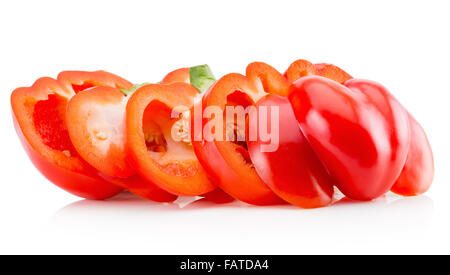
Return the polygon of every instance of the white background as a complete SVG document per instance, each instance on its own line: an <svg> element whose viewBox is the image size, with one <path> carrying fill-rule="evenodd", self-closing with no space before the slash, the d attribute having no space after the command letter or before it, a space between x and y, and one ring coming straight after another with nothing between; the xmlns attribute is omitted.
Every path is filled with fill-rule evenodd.
<svg viewBox="0 0 450 275"><path fill-rule="evenodd" d="M0 253L202 253L257 253L450 253L450 192L449 175L450 133L449 129L450 21L448 1L203 1L162 1L155 3L148 1L0 1L0 39L1 143ZM336 64L357 78L366 78L382 82L403 103L425 128L434 151L436 171L433 187L424 196L405 198L389 195L370 203L340 203L323 209L304 210L293 207L255 207L237 203L219 206L206 203L180 204L158 204L126 196L103 202L85 201L64 192L47 181L33 166L25 154L13 129L9 97L14 87L31 85L40 76L56 76L59 71L72 69L85 70L102 69L116 73L136 83L158 81L168 72L179 67L208 63L218 77L230 72L243 72L250 61L265 61L283 72L292 61L299 58Z"/></svg>

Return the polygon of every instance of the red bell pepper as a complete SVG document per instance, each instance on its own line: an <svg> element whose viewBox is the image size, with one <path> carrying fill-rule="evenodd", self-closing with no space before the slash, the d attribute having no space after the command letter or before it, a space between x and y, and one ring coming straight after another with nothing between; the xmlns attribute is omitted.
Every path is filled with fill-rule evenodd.
<svg viewBox="0 0 450 275"><path fill-rule="evenodd" d="M347 197L360 200L368 200L378 197L387 192L391 188L404 166L410 142L410 137L408 117L403 108L391 94L382 86L374 82L363 80L349 80L343 85L323 77L310 76L299 79L291 86L289 97L299 124L314 151L327 169L338 187Z"/></svg>
<svg viewBox="0 0 450 275"><path fill-rule="evenodd" d="M392 188L391 191L405 196L409 196L421 194L428 190L432 182L434 174L434 166L432 152L424 130L413 117L409 114L409 120L411 140L406 162L401 174ZM291 82L293 82L301 77L312 75L317 75L326 77L342 84L351 79L350 75L341 69L333 65L324 63L318 64L313 64L305 60L297 60L290 65L284 76Z"/></svg>
<svg viewBox="0 0 450 275"><path fill-rule="evenodd" d="M14 125L25 149L34 165L46 178L61 188L75 195L89 199L106 199L118 193L123 189L108 182L101 177L98 172L80 157L73 146L68 134L65 117L67 102L74 93L70 90L65 89L57 80L45 77L37 80L31 87L19 88L13 91L11 97Z"/></svg>
<svg viewBox="0 0 450 275"><path fill-rule="evenodd" d="M405 196L419 195L429 189L434 175L434 166L431 148L424 131L418 123L382 85L371 81L354 79L342 69L330 64L313 64L305 60L297 60L291 64L283 75L269 65L259 62L249 64L245 75L229 74L216 81L206 65L178 69L166 75L160 84L133 85L121 77L102 71L89 72L73 71L60 72L57 79L41 78L30 87L16 89L11 96L14 124L24 146L33 163L51 182L76 195L91 199L104 199L119 193L122 187L142 197L160 202L173 201L179 195L204 196L208 199L220 203L231 201L235 198L251 204L262 205L288 203L306 208L322 207L332 202L334 184L350 199L369 200L379 197L389 190ZM194 101L206 92L203 97L194 107ZM243 114L231 113L240 108Z"/></svg>

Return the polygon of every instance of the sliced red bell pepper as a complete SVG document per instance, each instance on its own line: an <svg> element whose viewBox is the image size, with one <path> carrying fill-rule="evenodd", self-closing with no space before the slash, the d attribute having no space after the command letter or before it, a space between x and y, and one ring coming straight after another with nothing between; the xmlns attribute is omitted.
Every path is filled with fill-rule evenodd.
<svg viewBox="0 0 450 275"><path fill-rule="evenodd" d="M119 89L105 86L102 86L79 92L70 100L67 107L66 119L69 134L74 146L84 159L100 171L110 176L124 178L134 175L135 171L126 163L125 142L125 117L126 97Z"/></svg>
<svg viewBox="0 0 450 275"><path fill-rule="evenodd" d="M120 192L121 188L108 182L101 177L98 172L80 157L74 148L68 134L65 117L67 103L74 92L64 88L57 80L45 77L37 80L31 87L21 88L14 90L11 96L11 102L15 127L25 149L36 168L49 180L61 188L75 195L89 199L106 199Z"/></svg>
<svg viewBox="0 0 450 275"><path fill-rule="evenodd" d="M181 110L174 119L172 110L177 106L184 106L189 109L193 104L194 99L198 94L198 89L186 83L174 83L169 85L159 84L151 84L140 88L130 96L126 109L126 136L130 162L140 175L168 192L179 195L202 195L215 189L216 185L211 182L194 154L189 135L189 120L179 115L188 110Z"/></svg>
<svg viewBox="0 0 450 275"><path fill-rule="evenodd" d="M366 80L349 80L343 85L323 77L315 76L308 76L295 81L290 90L289 98L302 131L305 135L314 151L334 179L339 189L349 198L360 200L370 200L386 193L392 186L399 175L405 163L410 142L410 133L407 113L394 97L382 85Z"/></svg>

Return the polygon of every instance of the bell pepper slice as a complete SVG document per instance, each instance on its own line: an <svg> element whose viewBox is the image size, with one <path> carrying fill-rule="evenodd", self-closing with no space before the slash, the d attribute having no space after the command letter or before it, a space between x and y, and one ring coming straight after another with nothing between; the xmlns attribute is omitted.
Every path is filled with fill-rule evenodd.
<svg viewBox="0 0 450 275"><path fill-rule="evenodd" d="M59 187L75 195L89 199L105 199L111 197L120 192L121 188L108 182L99 175L98 171L83 160L76 151L69 137L66 124L65 117L67 102L74 93L66 89L55 79L45 77L39 79L30 87L25 87L14 90L11 96L11 103L15 128L28 155L35 166L47 179Z"/></svg>
<svg viewBox="0 0 450 275"><path fill-rule="evenodd" d="M410 133L407 113L394 97L381 85L372 81L351 79L347 81L342 85L335 81L319 76L307 76L295 81L290 88L289 98L302 131L305 135L314 151L335 181L338 188L349 198L359 200L370 200L385 194L392 186L399 175L405 163L410 142Z"/></svg>
<svg viewBox="0 0 450 275"><path fill-rule="evenodd" d="M288 88L288 84L281 74L267 64L257 62L249 65L246 76L234 73L226 75L217 81L206 93L203 98L194 109L191 123L194 127L191 134L194 150L200 162L215 183L216 181L224 191L235 198L250 204L260 205L277 204L285 203L266 185L258 175L249 157L245 140L240 142L229 141L225 138L212 140L207 138L202 130L211 118L204 117L203 113L208 106L218 107L224 115L223 119L225 122L226 106L241 106L246 107L255 104L260 98L266 94L266 89L275 94L285 94ZM226 135L228 126L233 127L232 131L237 135L246 129L236 129L237 125L245 125L245 122L239 121L232 125L224 125L224 131Z"/></svg>
<svg viewBox="0 0 450 275"><path fill-rule="evenodd" d="M285 72L284 75L289 82L293 82L302 77L306 76L315 75L322 76L335 81L342 84L346 81L353 78L348 73L336 66L331 64L323 63L313 64L306 60L300 59L293 62L288 68Z"/></svg>
<svg viewBox="0 0 450 275"><path fill-rule="evenodd" d="M100 86L79 92L70 100L67 107L66 119L69 134L74 146L83 158L89 163L100 171L110 176L124 178L131 176L135 173L134 169L128 165L126 161L125 144L125 117L126 97L119 89L105 86Z"/></svg>
<svg viewBox="0 0 450 275"><path fill-rule="evenodd" d="M291 204L304 208L314 208L326 206L332 202L333 194L333 180L312 149L299 127L295 115L288 98L269 94L260 99L256 104L256 108L251 110L249 114L250 125L257 128L271 129L275 124L278 129L276 137L271 136L275 141L266 139L258 130L255 139L247 141L249 154L256 170L261 179L280 197ZM277 144L277 149L269 151L263 150L263 146L269 147L273 141L273 146Z"/></svg>
<svg viewBox="0 0 450 275"><path fill-rule="evenodd" d="M142 87L132 94L127 104L126 111L126 136L130 162L140 175L168 192L178 195L186 195L195 196L204 194L215 189L216 185L209 180L193 151L189 136L189 120L181 115L190 109L174 111L174 107L181 106L191 108L198 91L195 87L185 83L174 83L169 85L161 84L152 84ZM177 114L176 118L171 116Z"/></svg>
<svg viewBox="0 0 450 275"><path fill-rule="evenodd" d="M161 84L170 84L179 82L186 83L190 84L199 90L200 94L204 94L206 91L216 80L211 70L208 65L200 65L187 68L183 68L175 70L169 73L165 76L161 82ZM234 198L229 195L225 192L219 187L210 192L206 193L202 195L206 200L221 204L224 203L228 203L234 201Z"/></svg>
<svg viewBox="0 0 450 275"><path fill-rule="evenodd" d="M168 202L173 201L178 197L161 189L150 182L137 175L135 170L127 162L125 112L128 98L124 95L140 85L135 85L131 89L122 91L116 88L101 86L79 92L69 101L66 118L69 134L75 148L84 159L94 167L106 175L106 179L131 192L137 195L150 200L161 202Z"/></svg>

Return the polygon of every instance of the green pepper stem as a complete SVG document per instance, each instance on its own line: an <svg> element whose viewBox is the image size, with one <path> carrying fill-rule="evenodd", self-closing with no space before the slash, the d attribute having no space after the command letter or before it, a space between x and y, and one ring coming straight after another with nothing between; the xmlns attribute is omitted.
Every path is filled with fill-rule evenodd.
<svg viewBox="0 0 450 275"><path fill-rule="evenodd" d="M129 89L119 89L127 96L134 92L138 89L146 85L151 84L147 82L144 82L144 83L132 85L134 86Z"/></svg>
<svg viewBox="0 0 450 275"><path fill-rule="evenodd" d="M200 93L204 93L216 80L211 70L208 65L204 64L206 65L200 65L192 67L190 67L190 84L197 88L200 92Z"/></svg>

